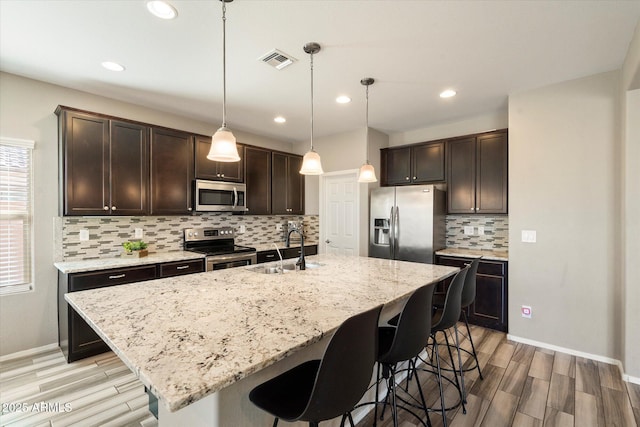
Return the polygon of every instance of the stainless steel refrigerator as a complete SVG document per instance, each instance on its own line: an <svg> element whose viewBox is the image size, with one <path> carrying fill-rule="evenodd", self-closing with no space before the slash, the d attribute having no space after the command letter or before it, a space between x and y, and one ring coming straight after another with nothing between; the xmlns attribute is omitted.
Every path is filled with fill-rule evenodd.
<svg viewBox="0 0 640 427"><path fill-rule="evenodd" d="M445 226L446 204L445 192L436 188L432 185L413 185L400 187L382 187L371 191L370 200L370 223L369 256L374 257L426 263L433 263L435 251L444 248L446 244L446 231Z"/></svg>

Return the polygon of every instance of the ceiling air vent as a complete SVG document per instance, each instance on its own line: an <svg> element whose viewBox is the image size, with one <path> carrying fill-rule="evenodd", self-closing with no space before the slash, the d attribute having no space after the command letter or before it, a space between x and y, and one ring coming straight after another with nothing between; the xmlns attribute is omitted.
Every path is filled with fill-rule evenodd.
<svg viewBox="0 0 640 427"><path fill-rule="evenodd" d="M289 55L281 51L275 49L265 54L259 58L259 60L279 70L284 68L296 61L296 59Z"/></svg>

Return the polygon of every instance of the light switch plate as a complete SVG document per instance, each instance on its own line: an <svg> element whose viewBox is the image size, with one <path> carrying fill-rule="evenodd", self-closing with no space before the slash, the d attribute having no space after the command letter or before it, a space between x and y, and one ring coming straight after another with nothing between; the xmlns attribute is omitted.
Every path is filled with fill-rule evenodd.
<svg viewBox="0 0 640 427"><path fill-rule="evenodd" d="M472 226L464 226L464 234L467 235L473 235L474 233L474 227Z"/></svg>
<svg viewBox="0 0 640 427"><path fill-rule="evenodd" d="M484 235L485 233L485 227L483 226L478 226L477 229L477 234L480 235Z"/></svg>
<svg viewBox="0 0 640 427"><path fill-rule="evenodd" d="M522 242L531 243L536 243L537 236L536 235L536 231L534 230L522 230L521 234L521 238Z"/></svg>
<svg viewBox="0 0 640 427"><path fill-rule="evenodd" d="M239 228L239 233L241 234L246 232L246 226L244 225L240 225Z"/></svg>
<svg viewBox="0 0 640 427"><path fill-rule="evenodd" d="M134 231L134 237L137 238L143 238L143 229L141 228L135 228Z"/></svg>
<svg viewBox="0 0 640 427"><path fill-rule="evenodd" d="M79 232L79 240L82 241L88 241L90 237L89 234L89 230L87 229L81 229Z"/></svg>

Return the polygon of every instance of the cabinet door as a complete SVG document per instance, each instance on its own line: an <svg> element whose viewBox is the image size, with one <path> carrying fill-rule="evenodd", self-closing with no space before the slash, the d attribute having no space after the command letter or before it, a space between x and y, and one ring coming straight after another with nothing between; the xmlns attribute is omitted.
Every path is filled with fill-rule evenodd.
<svg viewBox="0 0 640 427"><path fill-rule="evenodd" d="M272 191L271 196L272 214L288 214L287 199L287 178L288 172L287 168L288 162L288 155L273 152L272 155L272 162L271 185Z"/></svg>
<svg viewBox="0 0 640 427"><path fill-rule="evenodd" d="M237 144L238 151L241 160L238 162L220 162L212 161L207 158L211 145L211 137L199 136L195 136L195 178L212 180L238 182L243 182L244 174L244 146Z"/></svg>
<svg viewBox="0 0 640 427"><path fill-rule="evenodd" d="M61 202L59 206L63 206L63 215L104 215L110 213L109 198L109 120L86 114L64 111L60 115L59 130L62 143L61 152L61 161L63 162L61 182Z"/></svg>
<svg viewBox="0 0 640 427"><path fill-rule="evenodd" d="M289 214L304 214L304 175L300 174L299 171L302 165L303 158L301 156L289 155L288 160L287 205Z"/></svg>
<svg viewBox="0 0 640 427"><path fill-rule="evenodd" d="M391 148L386 150L386 183L390 185L409 184L411 180L411 147L406 147L402 148Z"/></svg>
<svg viewBox="0 0 640 427"><path fill-rule="evenodd" d="M193 139L191 135L185 133L162 129L151 128L151 215L166 214L189 214L192 210L192 184L194 177L194 158Z"/></svg>
<svg viewBox="0 0 640 427"><path fill-rule="evenodd" d="M508 213L508 208L507 204L508 196L508 153L507 134L505 133L478 136L476 144L477 170L476 179L476 213Z"/></svg>
<svg viewBox="0 0 640 427"><path fill-rule="evenodd" d="M503 331L507 331L506 318L506 280L504 277L480 274L476 275L476 296L474 302L471 304L469 314L469 322L479 325Z"/></svg>
<svg viewBox="0 0 640 427"><path fill-rule="evenodd" d="M245 180L247 191L247 206L249 214L271 214L271 151L252 147L245 147Z"/></svg>
<svg viewBox="0 0 640 427"><path fill-rule="evenodd" d="M148 152L149 146L148 127L124 122L111 121L110 131L111 135L110 176L111 182L110 186L111 190L110 207L112 214L123 215L144 215L148 213L148 169L149 161Z"/></svg>
<svg viewBox="0 0 640 427"><path fill-rule="evenodd" d="M412 174L411 179L412 183L419 183L440 182L445 180L445 142L437 142L435 143L429 143L411 147L411 152Z"/></svg>
<svg viewBox="0 0 640 427"><path fill-rule="evenodd" d="M475 179L476 173L475 150L475 137L467 138L448 141L447 193L449 213L462 213L467 214L475 212Z"/></svg>

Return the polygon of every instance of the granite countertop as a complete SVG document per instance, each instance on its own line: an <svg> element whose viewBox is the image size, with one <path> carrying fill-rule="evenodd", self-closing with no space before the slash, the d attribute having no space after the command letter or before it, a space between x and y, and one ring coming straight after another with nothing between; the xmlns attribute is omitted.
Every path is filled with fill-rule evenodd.
<svg viewBox="0 0 640 427"><path fill-rule="evenodd" d="M252 245L258 252L262 251L275 250L273 243L267 243L269 244L264 244ZM305 246L319 245L317 241L309 241L305 240ZM281 241L277 242L274 242L280 250L285 248L285 243ZM290 242L290 247L300 247L300 241Z"/></svg>
<svg viewBox="0 0 640 427"><path fill-rule="evenodd" d="M204 258L206 255L188 251L171 251L173 252L151 253L145 257L140 258L126 257L118 257L88 260L64 262L57 262L53 264L58 270L65 274L89 271L94 271L115 268L122 268L167 262L180 261Z"/></svg>
<svg viewBox="0 0 640 427"><path fill-rule="evenodd" d="M65 298L151 391L172 413L268 366L309 345L319 341L349 317L384 303L397 302L421 285L446 278L456 272L458 268L363 257L351 257L323 254L307 258L320 263L320 267L283 274L263 274L255 271L271 264L256 265L148 281L66 294Z"/></svg>
<svg viewBox="0 0 640 427"><path fill-rule="evenodd" d="M434 252L438 255L442 255L462 257L471 258L477 258L481 257L487 260L508 261L508 251L483 250L460 248L447 248Z"/></svg>

